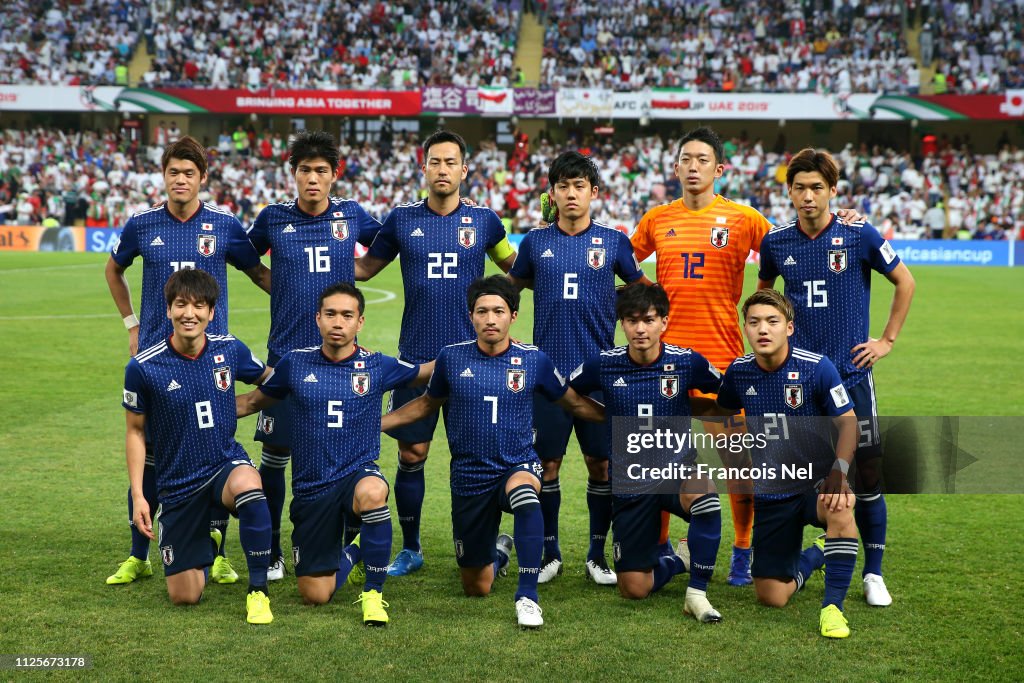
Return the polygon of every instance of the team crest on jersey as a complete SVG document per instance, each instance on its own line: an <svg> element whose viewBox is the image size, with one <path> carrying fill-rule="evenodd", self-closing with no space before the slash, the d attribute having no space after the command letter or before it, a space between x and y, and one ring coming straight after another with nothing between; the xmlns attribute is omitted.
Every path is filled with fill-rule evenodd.
<svg viewBox="0 0 1024 683"><path fill-rule="evenodd" d="M300 562L300 550L299 546L293 546L292 550L293 552L293 565L298 566Z"/></svg>
<svg viewBox="0 0 1024 683"><path fill-rule="evenodd" d="M727 246L729 238L729 228L719 227L712 227L710 234L710 241L713 246L720 249Z"/></svg>
<svg viewBox="0 0 1024 683"><path fill-rule="evenodd" d="M269 435L273 433L274 429L275 418L271 416L260 415L259 429L263 434Z"/></svg>
<svg viewBox="0 0 1024 683"><path fill-rule="evenodd" d="M342 241L346 240L349 235L348 225L346 220L341 220L337 221L332 221L331 226L332 236L337 240Z"/></svg>
<svg viewBox="0 0 1024 683"><path fill-rule="evenodd" d="M351 376L351 384L353 393L360 396L367 394L370 388L370 380L369 373L353 373Z"/></svg>
<svg viewBox="0 0 1024 683"><path fill-rule="evenodd" d="M605 265L606 259L606 250L603 248L589 248L587 251L587 261L589 266L595 270L600 269Z"/></svg>
<svg viewBox="0 0 1024 683"><path fill-rule="evenodd" d="M831 271L836 273L840 273L846 270L848 263L847 250L843 249L839 249L837 250L829 250L828 255L828 266Z"/></svg>
<svg viewBox="0 0 1024 683"><path fill-rule="evenodd" d="M660 375L660 391L662 396L670 399L675 397L678 393L679 378L678 375Z"/></svg>
<svg viewBox="0 0 1024 683"><path fill-rule="evenodd" d="M169 566L173 563L174 559L174 553L173 546L161 546L160 548L162 560L165 566Z"/></svg>
<svg viewBox="0 0 1024 683"><path fill-rule="evenodd" d="M785 390L785 402L790 408L795 409L803 405L803 401L804 403L802 384L786 384L784 388Z"/></svg>
<svg viewBox="0 0 1024 683"><path fill-rule="evenodd" d="M458 231L458 236L459 244L464 248L472 248L476 243L476 228L470 227L460 227Z"/></svg>
<svg viewBox="0 0 1024 683"><path fill-rule="evenodd" d="M613 561L617 562L621 561L621 546L620 542L613 542Z"/></svg>
<svg viewBox="0 0 1024 683"><path fill-rule="evenodd" d="M215 384L218 390L227 391L232 385L232 380L231 369L228 365L220 368L215 368L213 372L214 374Z"/></svg>
<svg viewBox="0 0 1024 683"><path fill-rule="evenodd" d="M208 257L214 254L216 250L216 235L199 234L197 239L198 245L198 252L205 257Z"/></svg>
<svg viewBox="0 0 1024 683"><path fill-rule="evenodd" d="M456 557L461 559L464 555L464 546L462 540L458 539L454 541Z"/></svg>
<svg viewBox="0 0 1024 683"><path fill-rule="evenodd" d="M520 392L524 388L525 382L525 370L518 368L509 368L507 371L506 384L508 389L516 393Z"/></svg>

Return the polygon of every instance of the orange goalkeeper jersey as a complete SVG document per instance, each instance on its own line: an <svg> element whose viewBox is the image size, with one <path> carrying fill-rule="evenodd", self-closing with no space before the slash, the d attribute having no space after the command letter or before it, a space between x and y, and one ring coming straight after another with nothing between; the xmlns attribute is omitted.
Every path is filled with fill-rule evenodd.
<svg viewBox="0 0 1024 683"><path fill-rule="evenodd" d="M641 261L655 251L657 258L657 281L665 288L670 300L669 326L663 340L669 343L695 349L723 372L733 360L744 352L736 307L742 292L746 259L751 250L758 251L761 240L771 226L768 220L753 208L716 196L710 205L699 211L692 211L685 206L682 199L650 210L644 215L631 239L637 258Z"/></svg>

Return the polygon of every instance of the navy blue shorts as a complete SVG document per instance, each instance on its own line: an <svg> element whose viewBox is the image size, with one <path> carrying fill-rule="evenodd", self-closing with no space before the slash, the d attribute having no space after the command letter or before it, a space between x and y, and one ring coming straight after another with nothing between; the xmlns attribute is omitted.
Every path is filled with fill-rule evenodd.
<svg viewBox="0 0 1024 683"><path fill-rule="evenodd" d="M647 494L627 497L612 495L613 515L612 519L613 559L616 571L650 571L658 562L661 525L661 511L667 511L689 522L689 516L684 510L677 494Z"/></svg>
<svg viewBox="0 0 1024 683"><path fill-rule="evenodd" d="M570 435L574 428L581 451L584 455L600 460L608 460L610 448L606 425L576 418L560 406L552 403L539 395L534 395L533 420L535 439L535 450L542 461L559 460L565 455ZM598 391L589 395L597 401L603 402L603 393Z"/></svg>
<svg viewBox="0 0 1024 683"><path fill-rule="evenodd" d="M508 496L505 490L509 478L518 472L527 471L534 475L540 484L539 463L530 463L509 469L500 479L491 490L480 494L464 496L452 492L452 522L455 553L458 566L467 568L488 566L497 559L495 546L501 521L502 512L512 513Z"/></svg>
<svg viewBox="0 0 1024 683"><path fill-rule="evenodd" d="M753 577L771 577L796 578L800 555L803 549L803 528L808 525L824 529L826 523L819 520L817 512L817 491L809 491L805 493L778 500L754 496L754 518L752 543L753 557L751 572Z"/></svg>
<svg viewBox="0 0 1024 683"><path fill-rule="evenodd" d="M367 477L376 477L387 483L386 479L376 467L365 466L335 483L325 492L313 498L293 496L289 513L293 525L292 540L293 558L296 576L306 576L336 571L339 567L340 556L343 548L346 517L354 523L360 519L353 511L353 501L357 483Z"/></svg>
<svg viewBox="0 0 1024 683"><path fill-rule="evenodd" d="M260 442L267 446L290 450L291 444L292 419L291 414L292 398L290 395L283 400L259 412L254 440Z"/></svg>
<svg viewBox="0 0 1024 683"><path fill-rule="evenodd" d="M879 429L877 417L877 407L873 379L873 374L869 371L862 381L849 390L848 394L854 403L854 411L858 419L859 439L855 457L859 460L868 460L882 456Z"/></svg>
<svg viewBox="0 0 1024 683"><path fill-rule="evenodd" d="M438 420L438 411L413 423L385 432L388 436L396 440L411 443L419 443L432 441ZM392 390L386 411L391 412L422 395L426 392L426 386L409 388L405 387Z"/></svg>
<svg viewBox="0 0 1024 683"><path fill-rule="evenodd" d="M205 568L213 564L215 553L210 535L211 517L222 519L228 516L221 499L224 487L231 472L237 467L243 465L253 466L249 460L231 460L219 472L189 497L171 504L161 504L158 525L158 542L165 575L170 576L191 569Z"/></svg>

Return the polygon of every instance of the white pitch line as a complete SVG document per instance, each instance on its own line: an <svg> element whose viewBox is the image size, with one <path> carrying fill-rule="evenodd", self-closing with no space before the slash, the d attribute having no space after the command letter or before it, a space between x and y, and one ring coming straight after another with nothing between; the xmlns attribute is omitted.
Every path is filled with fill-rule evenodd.
<svg viewBox="0 0 1024 683"><path fill-rule="evenodd" d="M0 269L0 275L11 274L32 273L48 271L71 269L93 268L98 270L103 268L103 264L72 264L74 265L52 266L47 266L35 268L22 268Z"/></svg>
<svg viewBox="0 0 1024 683"><path fill-rule="evenodd" d="M46 320L67 320L111 318L115 317L115 313L95 313L90 314L43 315L17 316L0 316L0 321L23 321ZM364 292L373 292L383 295L379 298L366 301L367 305L383 303L396 299L397 295L391 291L361 286L360 290ZM257 307L255 308L241 308L231 309L231 313L235 314L244 313L255 313L266 312L269 308Z"/></svg>

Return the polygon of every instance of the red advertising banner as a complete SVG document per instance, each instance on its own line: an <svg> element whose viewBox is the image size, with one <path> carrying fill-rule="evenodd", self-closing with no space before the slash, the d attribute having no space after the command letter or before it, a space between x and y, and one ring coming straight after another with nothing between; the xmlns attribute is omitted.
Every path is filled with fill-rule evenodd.
<svg viewBox="0 0 1024 683"><path fill-rule="evenodd" d="M217 113L245 113L303 115L414 116L421 113L421 91L363 91L267 90L254 92L246 89L209 90L169 88L155 91L162 95L187 102L208 112Z"/></svg>

